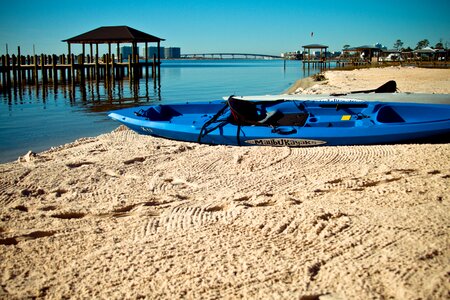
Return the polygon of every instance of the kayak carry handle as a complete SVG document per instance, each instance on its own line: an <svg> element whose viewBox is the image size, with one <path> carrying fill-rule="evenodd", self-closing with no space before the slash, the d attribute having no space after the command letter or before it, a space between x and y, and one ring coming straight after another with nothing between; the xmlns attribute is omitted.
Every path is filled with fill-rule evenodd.
<svg viewBox="0 0 450 300"><path fill-rule="evenodd" d="M272 129L271 133L276 133L282 135L288 135L297 133L297 130L294 128L288 128L279 127Z"/></svg>

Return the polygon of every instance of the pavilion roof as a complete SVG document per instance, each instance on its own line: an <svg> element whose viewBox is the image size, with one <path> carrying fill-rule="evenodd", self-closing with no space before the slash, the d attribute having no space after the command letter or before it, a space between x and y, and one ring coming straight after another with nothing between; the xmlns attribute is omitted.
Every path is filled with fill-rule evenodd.
<svg viewBox="0 0 450 300"><path fill-rule="evenodd" d="M368 45L363 45L361 46L353 47L345 49L343 50L346 51L359 51L368 50L381 51L381 49L374 46Z"/></svg>
<svg viewBox="0 0 450 300"><path fill-rule="evenodd" d="M435 53L436 51L436 50L429 47L423 47L425 48L415 50L412 52L417 53Z"/></svg>
<svg viewBox="0 0 450 300"><path fill-rule="evenodd" d="M97 43L101 44L108 43L132 43L153 42L157 42L164 41L164 39L151 35L127 26L104 26L79 35L62 41L64 42L73 43Z"/></svg>
<svg viewBox="0 0 450 300"><path fill-rule="evenodd" d="M302 46L303 48L310 49L319 49L328 48L328 46L319 44L308 44L310 45L306 45Z"/></svg>

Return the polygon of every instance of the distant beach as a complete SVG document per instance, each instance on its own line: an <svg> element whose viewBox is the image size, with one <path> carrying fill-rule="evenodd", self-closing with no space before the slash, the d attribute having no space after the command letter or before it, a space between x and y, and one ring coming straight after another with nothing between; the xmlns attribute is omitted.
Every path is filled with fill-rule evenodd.
<svg viewBox="0 0 450 300"><path fill-rule="evenodd" d="M396 81L399 92L441 94L450 94L450 69L435 69L411 67L396 67L374 68L367 68L351 70L331 70L323 72L325 80L320 81L316 81L313 77L309 77L299 80L288 89L286 93L293 94L297 93L314 94L347 93L352 91L365 90L378 87L390 80Z"/></svg>
<svg viewBox="0 0 450 300"><path fill-rule="evenodd" d="M30 152L13 162L0 165L0 298L95 298L202 299L270 298L293 299L446 299L449 291L450 161L450 144L420 144L294 148L210 146L172 141L139 135L121 126L109 133L81 139L38 153ZM317 82L310 78L296 83L288 90L292 93L330 93L375 88L389 80L395 80L401 92L450 94L450 70L390 67L347 71L325 71L325 80Z"/></svg>

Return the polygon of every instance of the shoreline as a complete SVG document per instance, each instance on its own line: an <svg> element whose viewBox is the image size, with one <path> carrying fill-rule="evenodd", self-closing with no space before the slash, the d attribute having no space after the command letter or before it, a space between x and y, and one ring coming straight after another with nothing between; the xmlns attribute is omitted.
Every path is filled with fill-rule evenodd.
<svg viewBox="0 0 450 300"><path fill-rule="evenodd" d="M414 67L404 67L392 66L383 68L369 68L349 70L327 70L322 73L326 80L314 81L313 76L301 79L296 82L287 90L283 93L290 94L317 94L346 93L357 90L375 89L391 79L396 81L399 92L406 93L450 94L450 69L430 69Z"/></svg>
<svg viewBox="0 0 450 300"><path fill-rule="evenodd" d="M305 298L326 300L380 298L414 299L421 298L446 298L450 289L448 277L450 210L450 144L414 144L293 148L212 146L179 142L139 135L121 126L112 132L78 140L40 153L30 152L14 162L0 164L0 293L2 299L35 297L56 298L132 298L143 297L163 299L184 298ZM401 91L422 92L426 86L434 92L450 91L449 76L440 81L441 73L388 69L384 70L324 72L327 80L302 88L304 93L325 93L360 89L361 80L367 88L376 87L387 78L396 80Z"/></svg>

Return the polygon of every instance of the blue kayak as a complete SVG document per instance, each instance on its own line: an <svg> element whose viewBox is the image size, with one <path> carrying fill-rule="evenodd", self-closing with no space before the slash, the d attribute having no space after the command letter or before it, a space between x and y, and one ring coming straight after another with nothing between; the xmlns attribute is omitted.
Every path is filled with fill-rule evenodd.
<svg viewBox="0 0 450 300"><path fill-rule="evenodd" d="M251 146L257 145L298 147L303 146L330 145L354 145L400 143L427 140L433 138L448 138L450 134L450 104L432 104L387 102L348 100L343 99L305 100L248 101L230 97L227 101L197 102L178 104L168 104L134 107L110 112L109 117L122 123L137 133L176 140L218 145L228 145Z"/></svg>

